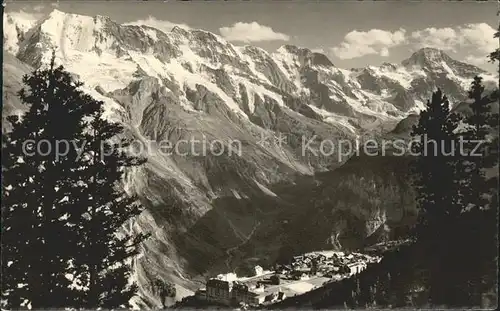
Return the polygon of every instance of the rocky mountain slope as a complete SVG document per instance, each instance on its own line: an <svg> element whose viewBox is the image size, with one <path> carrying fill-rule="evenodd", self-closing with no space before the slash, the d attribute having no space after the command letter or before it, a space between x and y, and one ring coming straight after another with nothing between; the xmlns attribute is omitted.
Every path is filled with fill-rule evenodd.
<svg viewBox="0 0 500 311"><path fill-rule="evenodd" d="M392 129L398 121L417 111L435 88L440 87L455 102L464 101L471 78L479 72L489 79L494 79L479 68L452 59L441 51L427 48L418 51L401 63L349 70L338 68L324 55L305 48L286 45L271 53L257 47L232 45L217 35L201 30L187 30L177 27L166 33L148 26L121 25L104 16L81 16L55 10L39 20L30 20L19 14L6 14L4 20L3 117L23 110L15 95L21 84L22 75L49 62L53 49L56 53L56 60L85 84L84 88L89 94L106 103L108 117L123 123L129 136L149 147L146 164L141 168L130 172L125 183L126 190L139 195L147 209L127 230L147 231L154 234L143 247L142 256L135 261L136 278L141 286L141 298L136 301L137 305L159 306L159 300L149 292L146 285L152 277L161 277L176 282L180 294L196 288L196 276L237 266L238 258L258 257L264 253L271 259L290 236L290 226L285 225L275 232L277 220L299 225L301 214L310 212L313 196L326 194L311 191L319 182L313 174L337 168L348 156L338 157L338 150L326 155L302 151L303 142L316 137L310 148L318 152L321 140L354 139L362 135L378 135ZM353 215L364 229L351 245L358 245L387 221L386 205L368 200L355 203L360 208ZM173 143L193 139L205 141L190 151L185 144L180 153L169 155L160 151L159 142L167 140ZM340 216L335 213L327 217L334 222L321 224L326 231L317 236L323 246L328 244L332 235L350 235L336 224ZM353 179L347 188L363 184L357 174L345 173ZM207 146L216 146L217 154L200 155ZM315 216L305 223L304 232L316 225ZM241 152L230 152L234 141L241 142ZM258 240L264 237L275 244L265 248ZM348 210L353 198L346 198L343 210ZM286 135L286 143L275 140L281 133ZM388 184L372 174L379 185ZM341 247L341 243L335 238L334 246ZM337 204L334 197L327 204Z"/></svg>

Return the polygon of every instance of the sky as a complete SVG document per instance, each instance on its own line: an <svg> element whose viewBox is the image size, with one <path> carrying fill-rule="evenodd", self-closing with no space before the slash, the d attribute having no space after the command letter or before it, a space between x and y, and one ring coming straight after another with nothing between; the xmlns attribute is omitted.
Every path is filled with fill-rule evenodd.
<svg viewBox="0 0 500 311"><path fill-rule="evenodd" d="M495 72L497 67L487 62L487 55L500 45L498 39L493 36L499 24L498 8L500 2L492 1L359 1L270 0L199 1L90 1L19 1L7 1L5 12L21 10L33 14L46 14L56 7L61 11L86 15L104 15L119 23L144 24L169 32L173 26L202 29L220 35L235 45L255 45L272 52L284 44L291 44L324 53L337 67L350 68L378 65L384 62L399 63L421 47L433 47L441 49L457 60L464 61Z"/></svg>

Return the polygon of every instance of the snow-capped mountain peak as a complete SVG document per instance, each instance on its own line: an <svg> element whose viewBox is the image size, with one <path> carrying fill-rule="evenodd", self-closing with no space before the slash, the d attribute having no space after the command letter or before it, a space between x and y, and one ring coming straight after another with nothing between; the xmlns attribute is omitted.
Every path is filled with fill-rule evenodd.
<svg viewBox="0 0 500 311"><path fill-rule="evenodd" d="M428 71L433 71L442 68L443 64L448 60L449 60L449 56L441 50L433 48L423 48L413 53L408 59L403 60L401 64L407 68L412 69L416 67L421 68Z"/></svg>
<svg viewBox="0 0 500 311"><path fill-rule="evenodd" d="M411 57L415 57L419 59L424 59L430 61L438 61L442 60L443 57L447 57L447 56L442 50L434 48L426 47L424 47L415 52Z"/></svg>
<svg viewBox="0 0 500 311"><path fill-rule="evenodd" d="M475 66L455 60L443 51L438 49L426 47L420 49L412 54L408 59L402 61L402 65L407 68L410 69L417 67L431 73L436 73L443 72L447 73L451 71L454 74L468 78L471 78L478 74L483 74L487 72Z"/></svg>
<svg viewBox="0 0 500 311"><path fill-rule="evenodd" d="M197 29L187 29L177 26L167 33L149 26L121 25L107 17L98 15L93 17L63 12L57 9L36 21L13 15L8 17L7 25L9 29L4 38L13 53L21 60L35 67L48 63L52 50L56 50L57 61L62 63L86 82L91 89L98 87L108 93L124 88L138 78L148 76L157 78L163 86L178 96L183 107L189 110L196 110L185 96L187 89L196 89L202 85L223 100L229 109L245 119L252 119L256 109L254 101L263 100L296 111L296 105L286 104L292 97L311 107L313 115L329 122L344 124L343 117L355 123L366 117L385 120L403 117L411 110L418 109L418 102L424 101L435 88L440 86L450 91L450 98L463 99L467 85L466 80L483 71L477 67L454 60L442 51L430 48L420 49L399 65L386 63L353 71L338 69L324 54L313 52L307 48L290 45L284 45L272 53L253 46L237 47L211 32Z"/></svg>
<svg viewBox="0 0 500 311"><path fill-rule="evenodd" d="M296 46L294 45L284 45L277 49L277 53L293 55L293 57L297 59L301 65L318 66L330 67L334 67L333 63L329 60L327 56L321 53L311 51L310 49Z"/></svg>

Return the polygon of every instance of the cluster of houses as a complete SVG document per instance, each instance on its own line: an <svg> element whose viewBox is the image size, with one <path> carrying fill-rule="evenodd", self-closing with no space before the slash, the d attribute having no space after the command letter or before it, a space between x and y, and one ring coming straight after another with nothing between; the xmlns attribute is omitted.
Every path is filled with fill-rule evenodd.
<svg viewBox="0 0 500 311"><path fill-rule="evenodd" d="M311 277L317 276L332 277L340 275L341 276L349 276L359 273L365 269L369 263L379 262L382 258L378 257L374 257L358 253L345 254L344 252L313 252L298 256L294 256L289 264L281 265L276 265L276 270L282 275L296 280L301 279L307 279Z"/></svg>
<svg viewBox="0 0 500 311"><path fill-rule="evenodd" d="M218 276L207 281L206 287L197 291L195 295L198 300L204 301L215 304L220 304L228 306L257 305L275 302L286 298L285 289L291 284L301 283L302 281L317 284L324 281L328 282L354 275L364 270L369 263L379 262L382 258L356 253L346 254L342 252L326 252L315 252L293 257L288 264L277 264L274 271L265 271L259 266L255 266L255 276L240 278L233 273Z"/></svg>

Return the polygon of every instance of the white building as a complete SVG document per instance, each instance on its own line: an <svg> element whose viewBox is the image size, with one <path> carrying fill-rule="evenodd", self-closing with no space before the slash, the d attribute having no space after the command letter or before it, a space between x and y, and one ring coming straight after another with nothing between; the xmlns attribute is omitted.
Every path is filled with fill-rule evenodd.
<svg viewBox="0 0 500 311"><path fill-rule="evenodd" d="M254 269L255 269L255 275L258 276L262 275L264 273L264 269L260 266L256 265Z"/></svg>
<svg viewBox="0 0 500 311"><path fill-rule="evenodd" d="M348 266L350 270L352 275L355 274L357 274L366 269L366 263L359 261L361 262L356 262L350 263L346 266Z"/></svg>
<svg viewBox="0 0 500 311"><path fill-rule="evenodd" d="M238 276L234 273L229 273L225 274L219 274L217 277L217 279L222 280L228 282L232 282L238 280Z"/></svg>
<svg viewBox="0 0 500 311"><path fill-rule="evenodd" d="M241 303L252 305L257 305L264 302L266 296L263 285L257 287L251 291L247 285L236 282L230 282L216 278L207 281L206 290L199 290L195 295L198 299L225 305L230 306L235 306Z"/></svg>

